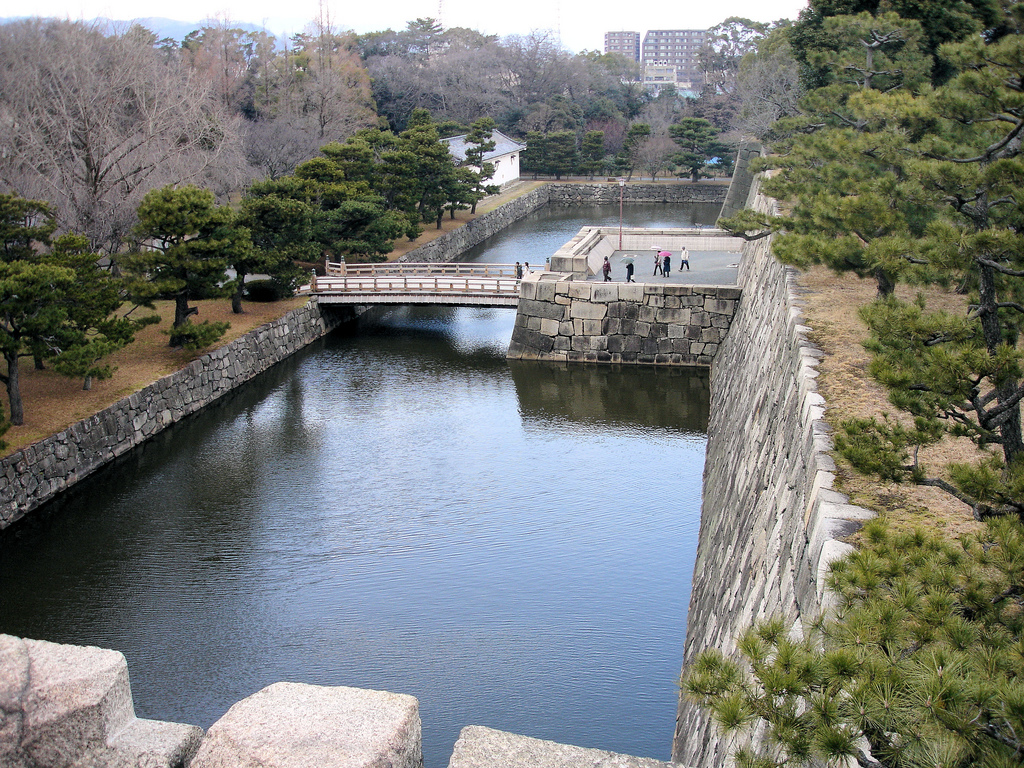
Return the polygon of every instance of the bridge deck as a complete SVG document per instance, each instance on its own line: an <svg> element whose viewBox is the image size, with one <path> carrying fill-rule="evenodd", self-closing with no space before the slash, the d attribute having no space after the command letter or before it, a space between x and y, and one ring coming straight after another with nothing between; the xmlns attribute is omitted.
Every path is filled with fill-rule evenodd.
<svg viewBox="0 0 1024 768"><path fill-rule="evenodd" d="M318 276L301 290L315 295L319 303L359 305L380 304L421 304L436 305L516 307L519 299L519 281L515 276L514 266L505 264L445 264L423 263L348 265L328 262L325 276Z"/></svg>

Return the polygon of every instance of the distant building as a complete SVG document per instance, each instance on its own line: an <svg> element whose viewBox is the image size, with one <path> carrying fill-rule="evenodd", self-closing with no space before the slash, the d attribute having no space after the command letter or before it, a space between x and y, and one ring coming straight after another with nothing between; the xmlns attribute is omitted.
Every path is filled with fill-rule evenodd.
<svg viewBox="0 0 1024 768"><path fill-rule="evenodd" d="M644 35L642 48L639 34L632 32L606 32L604 36L604 49L606 53L619 52L634 39L639 51L637 58L642 64L644 86L656 91L671 82L678 90L698 93L703 86L703 75L696 55L708 38L708 30L651 30ZM613 44L619 50L611 50Z"/></svg>
<svg viewBox="0 0 1024 768"><path fill-rule="evenodd" d="M518 179L520 174L519 169L519 157L522 151L526 149L526 145L512 139L495 129L492 134L492 139L495 143L495 148L484 155L484 161L492 164L495 169L495 175L486 183L502 186ZM466 159L467 135L458 136L442 139L448 146L450 153L459 165L464 164Z"/></svg>
<svg viewBox="0 0 1024 768"><path fill-rule="evenodd" d="M638 32L630 31L605 32L604 53L615 53L637 62L641 61L641 36Z"/></svg>

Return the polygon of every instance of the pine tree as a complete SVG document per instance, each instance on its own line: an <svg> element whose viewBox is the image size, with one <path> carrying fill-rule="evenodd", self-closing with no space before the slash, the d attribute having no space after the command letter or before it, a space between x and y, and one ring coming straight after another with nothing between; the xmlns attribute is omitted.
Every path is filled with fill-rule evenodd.
<svg viewBox="0 0 1024 768"><path fill-rule="evenodd" d="M828 583L840 601L835 614L819 621L804 637L794 638L780 619L755 625L738 640L741 663L712 649L700 655L684 672L682 684L687 696L706 707L725 731L748 734L747 744L737 752L737 764L746 767L855 763L866 768L1008 768L1024 761L1024 528L1018 519L1004 518L991 522L984 532L954 543L926 533L893 534L878 520L866 525L863 549L832 565Z"/></svg>
<svg viewBox="0 0 1024 768"><path fill-rule="evenodd" d="M134 231L142 248L122 259L123 266L134 275L133 292L139 304L151 305L152 299L160 295L171 296L175 303L175 315L170 334L170 345L201 348L211 345L227 331L228 323L191 324L189 318L200 310L188 304L192 299L219 295L229 259L236 253L252 248L248 233L233 226L233 215L229 208L217 206L212 192L191 186L181 188L167 187L148 192L138 210L138 223Z"/></svg>

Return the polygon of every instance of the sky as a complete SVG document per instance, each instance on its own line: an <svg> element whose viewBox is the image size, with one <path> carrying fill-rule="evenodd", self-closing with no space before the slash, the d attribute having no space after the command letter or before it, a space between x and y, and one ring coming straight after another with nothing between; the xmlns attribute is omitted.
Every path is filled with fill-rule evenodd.
<svg viewBox="0 0 1024 768"><path fill-rule="evenodd" d="M650 29L706 29L733 15L759 21L795 18L807 0L727 0L699 3L655 3L595 2L591 0L519 0L515 2L482 2L478 0L384 0L380 2L345 2L321 0L179 0L172 3L141 0L35 0L23 6L15 0L0 0L0 17L13 17L25 14L84 20L100 17L128 21L139 18L158 17L191 22L214 18L257 24L278 37L303 30L325 8L334 26L362 33L387 29L402 30L408 21L424 16L439 19L444 27L467 27L491 35L527 34L535 30L552 30L569 51L603 50L603 32L622 30L644 32Z"/></svg>

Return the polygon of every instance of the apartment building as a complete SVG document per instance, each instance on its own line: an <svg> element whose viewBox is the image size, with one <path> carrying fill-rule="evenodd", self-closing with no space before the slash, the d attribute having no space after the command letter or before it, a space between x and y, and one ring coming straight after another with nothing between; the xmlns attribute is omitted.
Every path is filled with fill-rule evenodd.
<svg viewBox="0 0 1024 768"><path fill-rule="evenodd" d="M638 32L630 31L605 32L604 47L604 53L616 53L637 62L641 61L641 36Z"/></svg>
<svg viewBox="0 0 1024 768"><path fill-rule="evenodd" d="M644 37L641 52L641 61L644 65L658 68L671 67L675 69L675 84L679 89L699 91L703 84L703 74L698 62L697 54L706 41L707 30L649 30Z"/></svg>

